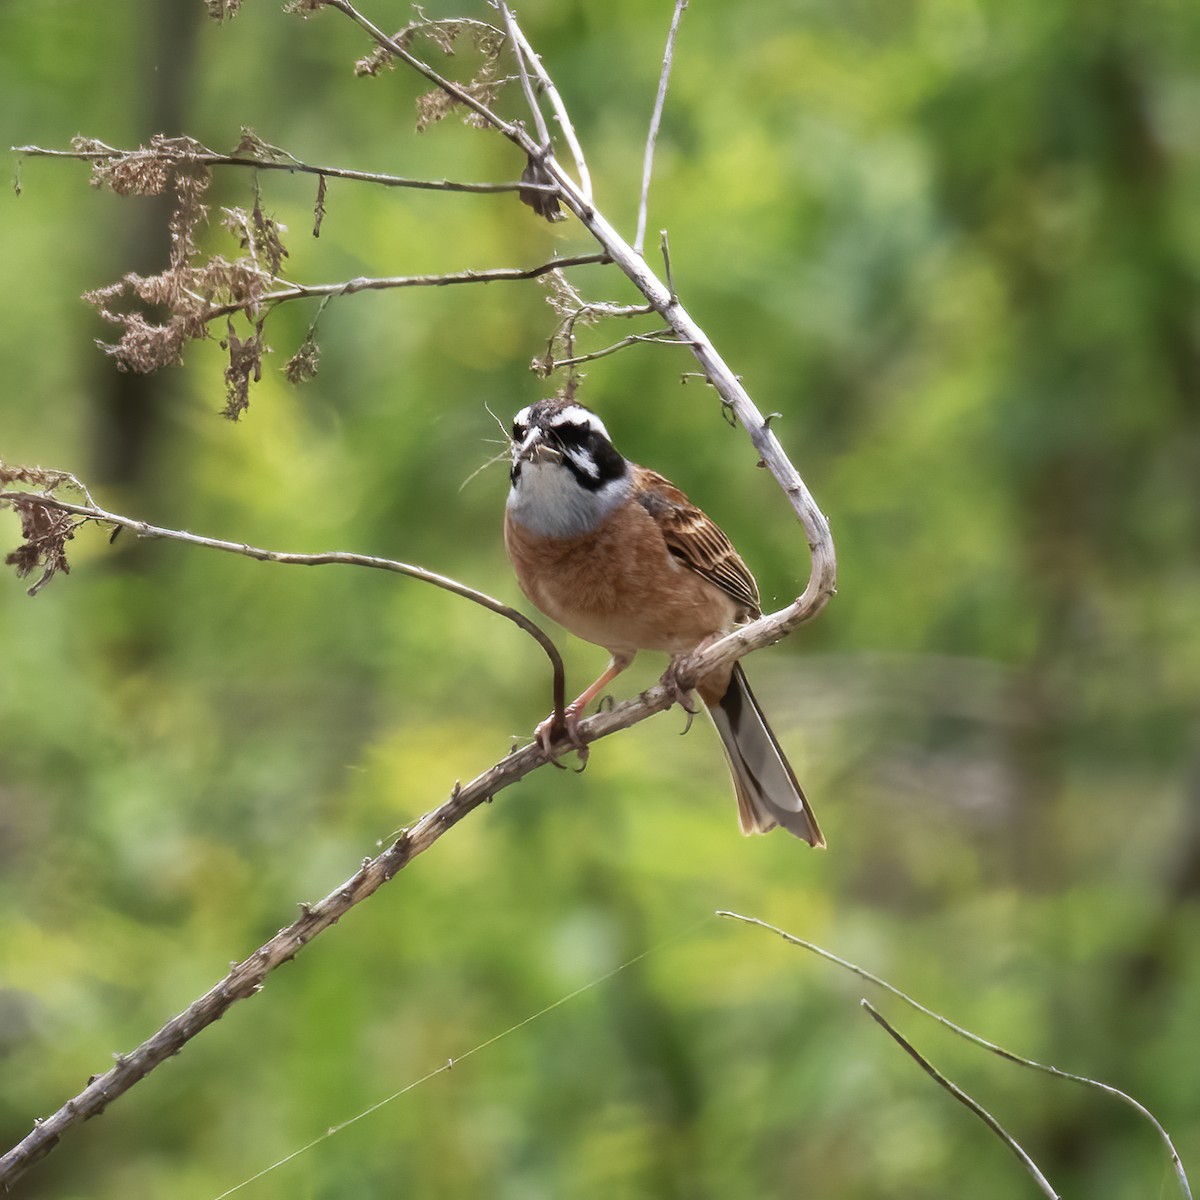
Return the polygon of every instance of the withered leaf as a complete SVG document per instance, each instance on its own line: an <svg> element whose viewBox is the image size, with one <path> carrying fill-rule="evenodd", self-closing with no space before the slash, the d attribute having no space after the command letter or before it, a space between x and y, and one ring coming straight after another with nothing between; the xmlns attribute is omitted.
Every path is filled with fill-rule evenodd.
<svg viewBox="0 0 1200 1200"><path fill-rule="evenodd" d="M555 193L527 188L520 188L517 193L521 202L532 208L536 214L551 222L563 221L567 215L562 212L558 197ZM554 181L547 169L543 160L530 154L520 182L542 185L553 185Z"/></svg>

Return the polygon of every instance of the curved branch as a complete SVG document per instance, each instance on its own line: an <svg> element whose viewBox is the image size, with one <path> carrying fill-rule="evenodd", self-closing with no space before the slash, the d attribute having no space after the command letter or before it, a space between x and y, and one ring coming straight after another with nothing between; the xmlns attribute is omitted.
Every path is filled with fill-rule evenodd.
<svg viewBox="0 0 1200 1200"><path fill-rule="evenodd" d="M92 503L74 504L45 493L17 491L0 493L0 507L8 505L25 507L33 505L82 518L79 523L95 522L129 530L140 538L168 540L239 555L260 561L300 566L349 565L397 573L428 583L471 601L512 622L534 639L549 659L553 673L554 713L561 720L565 699L565 674L560 654L550 637L535 623L519 611L484 593L450 578L417 566L385 558L346 552L300 553L280 552L152 525L146 522L110 512ZM81 487L73 476L62 476Z"/></svg>
<svg viewBox="0 0 1200 1200"><path fill-rule="evenodd" d="M778 936L790 944L809 951L883 989L917 1011L929 1017L962 1038L1010 1062L1057 1078L1069 1080L1099 1091L1124 1103L1148 1121L1153 1127L1167 1150L1184 1200L1192 1200L1191 1188L1180 1157L1166 1129L1148 1109L1128 1093L1101 1081L1066 1071L1051 1065L1021 1056L966 1029L924 1005L891 983L860 966L836 955L811 942L791 934L761 919L726 910L718 910L716 915L758 927Z"/></svg>

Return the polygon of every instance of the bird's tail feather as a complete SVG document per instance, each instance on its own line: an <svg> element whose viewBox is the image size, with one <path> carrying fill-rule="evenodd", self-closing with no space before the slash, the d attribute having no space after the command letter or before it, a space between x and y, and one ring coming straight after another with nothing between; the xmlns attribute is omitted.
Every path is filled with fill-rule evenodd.
<svg viewBox="0 0 1200 1200"><path fill-rule="evenodd" d="M722 698L708 709L722 741L733 779L737 797L741 829L744 834L763 833L779 825L816 847L825 847L825 842L815 818L788 762L749 687L740 663L735 663L728 688Z"/></svg>

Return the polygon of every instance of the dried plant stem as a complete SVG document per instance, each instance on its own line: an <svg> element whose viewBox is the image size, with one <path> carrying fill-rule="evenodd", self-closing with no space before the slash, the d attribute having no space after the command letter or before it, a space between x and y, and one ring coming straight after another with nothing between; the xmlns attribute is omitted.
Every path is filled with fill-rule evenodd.
<svg viewBox="0 0 1200 1200"><path fill-rule="evenodd" d="M362 277L331 284L309 285L297 284L265 293L254 300L256 306L273 305L293 300L342 296L364 291L419 287L444 287L457 285L530 280L559 269L608 262L608 256L602 252L554 259L531 268L501 268L490 270L468 270L456 273L386 277ZM208 321L245 310L245 304L228 304L211 307L204 312L204 320Z"/></svg>
<svg viewBox="0 0 1200 1200"><path fill-rule="evenodd" d="M1151 1124L1165 1146L1175 1171L1182 1195L1187 1200L1193 1200L1190 1185L1179 1156L1168 1133L1154 1115L1133 1097L1111 1085L1018 1055L956 1024L940 1014L928 1008L898 988L865 969L818 946L759 919L720 909L716 915L756 926L775 934L791 944L809 951L883 989L966 1040L1012 1063L1097 1090L1126 1104Z"/></svg>
<svg viewBox="0 0 1200 1200"><path fill-rule="evenodd" d="M629 335L615 343L596 351L571 357L554 360L551 370L573 366L610 356L629 346L644 343L674 345L685 345L675 337L674 330L666 329L652 332Z"/></svg>
<svg viewBox="0 0 1200 1200"><path fill-rule="evenodd" d="M557 191L554 186L516 181L479 183L442 180L427 180L306 163L290 156L283 160L262 159L241 155L227 155L209 151L186 155L186 161L207 167L222 166L249 167L257 170L309 174L327 178L370 183L385 187L472 193L503 193L524 190ZM49 149L33 145L11 147L12 152L23 156L65 159L91 162L126 159L137 153L116 148L82 151ZM149 157L154 151L146 151Z"/></svg>
<svg viewBox="0 0 1200 1200"><path fill-rule="evenodd" d="M675 7L665 47L662 68L644 154L643 175L636 234L633 245L635 252L641 256L644 252L644 242L648 210L648 200L657 138L661 122L672 64L676 37L682 14L688 5L687 0L676 0Z"/></svg>
<svg viewBox="0 0 1200 1200"><path fill-rule="evenodd" d="M340 11L366 32L376 43L424 77L460 104L469 109L507 138L521 147L527 154L538 149L521 126L503 119L489 107L455 82L444 76L405 48L400 42L375 25L348 0L323 0L325 6Z"/></svg>
<svg viewBox="0 0 1200 1200"><path fill-rule="evenodd" d="M868 1013L932 1079L984 1122L1014 1154L1034 1178L1043 1194L1051 1200L1061 1200L1058 1194L1032 1159L1016 1140L1010 1135L993 1115L969 1095L941 1073L896 1029L865 998L859 1002Z"/></svg>

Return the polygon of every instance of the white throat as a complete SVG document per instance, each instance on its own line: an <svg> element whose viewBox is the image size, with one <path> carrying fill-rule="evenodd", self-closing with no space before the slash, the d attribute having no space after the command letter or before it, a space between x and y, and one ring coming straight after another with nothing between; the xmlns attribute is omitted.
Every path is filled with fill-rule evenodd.
<svg viewBox="0 0 1200 1200"><path fill-rule="evenodd" d="M612 510L628 496L631 484L629 473L609 481L594 491L581 486L568 468L559 463L535 460L523 462L517 482L511 487L507 502L507 510L511 518L535 534L548 537L567 538L586 533L597 527Z"/></svg>

